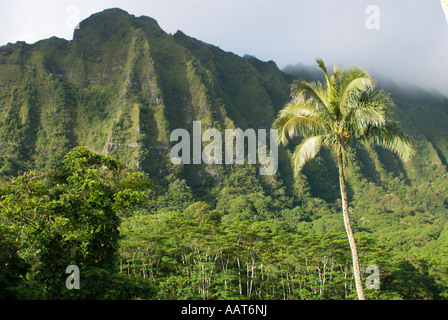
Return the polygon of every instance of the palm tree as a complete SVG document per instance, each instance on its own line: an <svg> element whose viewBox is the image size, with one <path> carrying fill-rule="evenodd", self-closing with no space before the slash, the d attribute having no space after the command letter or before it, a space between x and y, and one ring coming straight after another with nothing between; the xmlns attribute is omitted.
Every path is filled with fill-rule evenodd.
<svg viewBox="0 0 448 320"><path fill-rule="evenodd" d="M394 105L392 100L387 92L376 89L376 83L369 73L360 67L350 67L340 70L335 65L333 75L330 76L322 59L316 59L317 65L325 73L325 82L310 82L298 79L291 85L292 99L280 112L274 123L273 127L279 130L279 142L287 146L289 138L301 136L304 140L295 148L292 159L296 177L305 164L317 155L322 146L333 151L337 157L344 224L350 245L353 264L353 271L359 300L365 299L361 278L357 248L350 220L345 177L345 171L348 163L347 158L354 144L381 146L398 154L403 161L409 160L414 152L411 143L411 139L399 128L398 123L387 117Z"/></svg>

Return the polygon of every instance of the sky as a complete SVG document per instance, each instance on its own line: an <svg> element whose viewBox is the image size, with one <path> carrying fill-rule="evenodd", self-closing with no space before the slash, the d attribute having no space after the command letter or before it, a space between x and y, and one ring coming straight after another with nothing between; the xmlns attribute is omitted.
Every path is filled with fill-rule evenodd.
<svg viewBox="0 0 448 320"><path fill-rule="evenodd" d="M363 66L373 74L388 77L399 82L410 82L426 89L437 90L448 96L448 18L444 14L440 0L268 0L74 0L0 0L0 45L22 41L31 43L54 36L71 40L77 24L94 13L113 7L118 7L136 16L144 15L156 19L163 30L174 34L178 29L190 36L240 55L250 54L264 61L274 60L281 70L286 66L298 64L315 65L316 57L322 57L329 66L336 64L340 66L357 65Z"/></svg>

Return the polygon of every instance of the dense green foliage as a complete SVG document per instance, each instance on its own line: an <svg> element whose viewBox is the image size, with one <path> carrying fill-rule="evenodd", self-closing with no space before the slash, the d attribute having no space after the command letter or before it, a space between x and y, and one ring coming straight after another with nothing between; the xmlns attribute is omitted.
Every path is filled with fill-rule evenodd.
<svg viewBox="0 0 448 320"><path fill-rule="evenodd" d="M215 208L204 202L194 202L191 192L183 180L172 180L168 191L154 197L151 190L158 189L141 173L129 172L113 159L93 153L84 148L76 148L65 157L64 165L57 171L47 175L30 172L11 180L1 188L2 232L1 260L4 266L0 275L2 298L53 299L322 299L352 299L356 294L351 273L351 260L345 235L341 231L317 232L297 227L302 223L309 224L310 214L316 210L293 207L290 199L282 194L281 188L275 191L268 192L251 167L243 167L228 177L219 188L220 197ZM367 297L373 299L429 299L441 297L444 288L430 269L438 266L432 261L421 259L413 264L408 260L395 258L389 248L368 234L358 237L362 266L375 265L381 269L381 290L367 291ZM65 286L65 267L76 264L81 272L81 290L68 290ZM241 195L239 188L251 191ZM230 207L219 202L232 202ZM284 201L272 201L272 196ZM407 285L411 280L412 290Z"/></svg>
<svg viewBox="0 0 448 320"><path fill-rule="evenodd" d="M177 128L191 129L193 120L202 120L203 127L228 128L270 128L278 112L289 99L290 81L308 74L284 75L273 62L262 62L253 57L240 57L177 32L173 35L166 34L152 18L131 16L117 8L94 15L82 22L72 41L52 38L34 44L16 43L0 47L0 174L1 178L0 275L0 298L197 299L351 299L355 297L348 246L340 216L341 206L335 158L329 153L323 152L303 168L297 179L293 179L291 156L297 141L293 141L288 148L280 148L279 171L275 176L259 176L256 166L173 166L169 160L170 132ZM440 299L448 297L448 164L448 134L448 99L440 95L380 82L391 94L396 106L394 117L415 141L416 153L411 162L403 165L391 152L373 148L367 150L355 148L347 174L351 217L360 252L361 270L373 264L381 269L381 290L366 290L367 299ZM81 290L66 290L65 267L77 264L81 270ZM154 181L154 185L144 183L146 174Z"/></svg>
<svg viewBox="0 0 448 320"><path fill-rule="evenodd" d="M1 280L5 285L2 289L2 293L9 297L56 299L69 298L100 298L121 297L125 292L113 292L117 281L124 281L117 276L120 215L125 215L130 208L143 203L148 197L146 191L152 184L142 173L130 173L124 170L118 162L111 158L92 153L85 148L77 148L66 155L62 168L49 174L27 173L4 184L0 192L1 196L0 203L3 241L2 252L5 273ZM71 265L75 265L81 270L83 279L83 290L69 291L65 286L65 269Z"/></svg>

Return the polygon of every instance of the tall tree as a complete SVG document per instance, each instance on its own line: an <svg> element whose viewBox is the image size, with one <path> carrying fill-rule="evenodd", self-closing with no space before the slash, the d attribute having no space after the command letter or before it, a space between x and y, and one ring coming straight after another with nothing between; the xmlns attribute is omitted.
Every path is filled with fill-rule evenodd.
<svg viewBox="0 0 448 320"><path fill-rule="evenodd" d="M336 65L331 76L323 60L319 58L316 61L319 68L324 72L325 82L310 82L299 79L292 84L292 99L280 112L273 126L279 130L279 139L281 144L288 145L288 139L300 136L304 139L295 149L292 159L296 177L307 162L314 158L323 146L333 151L337 157L344 224L350 245L353 263L353 270L359 300L365 299L361 278L357 248L350 220L345 174L348 156L356 142L362 145L368 144L383 147L398 154L403 161L409 160L414 152L410 138L400 129L399 124L388 117L394 105L392 100L387 92L376 89L376 82L367 71L360 67L349 67L339 70Z"/></svg>

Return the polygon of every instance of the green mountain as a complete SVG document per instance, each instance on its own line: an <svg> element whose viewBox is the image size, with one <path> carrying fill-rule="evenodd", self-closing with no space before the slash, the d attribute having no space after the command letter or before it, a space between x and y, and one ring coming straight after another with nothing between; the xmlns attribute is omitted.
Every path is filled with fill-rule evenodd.
<svg viewBox="0 0 448 320"><path fill-rule="evenodd" d="M273 62L263 63L255 59L244 59L189 37L180 32L170 35L161 30L156 21L147 17L136 18L119 9L111 9L92 16L80 24L80 29L75 31L73 42L52 38L29 45L24 43L8 44L0 49L1 63L0 90L2 173L9 174L24 168L49 169L71 148L78 145L85 145L99 152L111 154L127 164L155 174L165 166L171 131L177 128L191 129L193 120L202 121L203 125L219 128L258 128L269 127L278 110L288 98L288 84Z"/></svg>
<svg viewBox="0 0 448 320"><path fill-rule="evenodd" d="M294 145L280 149L279 172L274 176L261 177L251 166L172 165L169 156L171 131L180 127L192 131L193 121L201 121L203 128L269 129L278 112L289 99L289 83L296 77L318 79L309 70L289 68L282 73L273 61L263 62L252 56L241 57L190 37L179 31L173 35L165 33L153 18L133 16L119 9L108 9L81 22L72 41L52 38L29 44L21 42L0 47L0 174L3 179L29 170L50 171L60 163L64 155L75 146L86 146L98 153L110 155L129 166L147 173L160 184L160 188L155 211L185 210L199 201L207 202L207 212L214 209L224 221L236 218L257 221L272 221L270 227L274 230L321 233L343 232L340 210L337 168L331 155L325 152L307 165L298 181L293 179L289 156ZM357 235L369 235L391 248L396 256L418 261L430 254L435 256L448 251L448 130L448 97L383 81L379 84L391 93L396 105L395 117L409 135L414 138L417 154L410 163L403 165L395 155L380 149L356 149L349 177L351 210ZM434 262L429 272L441 282L446 280Z"/></svg>

